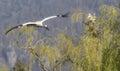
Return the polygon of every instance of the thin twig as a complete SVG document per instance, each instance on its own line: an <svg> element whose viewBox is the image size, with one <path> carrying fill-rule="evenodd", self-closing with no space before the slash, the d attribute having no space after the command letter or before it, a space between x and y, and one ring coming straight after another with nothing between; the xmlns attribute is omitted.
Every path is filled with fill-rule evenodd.
<svg viewBox="0 0 120 71"><path fill-rule="evenodd" d="M49 71L45 66L42 61L38 53L33 49L27 49L30 50L31 53L37 57L40 62L40 64L41 68L45 71Z"/></svg>
<svg viewBox="0 0 120 71"><path fill-rule="evenodd" d="M64 55L60 60L59 64L58 62L57 64L58 60L56 62L55 60L55 65L53 66L53 70L51 71L55 71L56 67L60 65L61 64L65 63L66 61L70 61L72 64L73 62L69 55ZM67 58L66 59L66 57L67 57Z"/></svg>

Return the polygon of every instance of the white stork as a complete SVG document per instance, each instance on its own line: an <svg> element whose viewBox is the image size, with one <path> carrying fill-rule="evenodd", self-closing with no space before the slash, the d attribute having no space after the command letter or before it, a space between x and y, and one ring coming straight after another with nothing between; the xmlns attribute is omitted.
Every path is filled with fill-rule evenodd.
<svg viewBox="0 0 120 71"><path fill-rule="evenodd" d="M49 30L48 26L43 24L45 21L55 18L60 17L64 18L69 16L67 15L70 13L65 13L67 14L62 14L53 16L49 16L49 17L42 19L44 20L33 22L29 22L21 24L11 28L5 32L6 35L11 31L14 29L23 27L24 26L28 26L26 27L31 26L32 26L44 28L48 30Z"/></svg>

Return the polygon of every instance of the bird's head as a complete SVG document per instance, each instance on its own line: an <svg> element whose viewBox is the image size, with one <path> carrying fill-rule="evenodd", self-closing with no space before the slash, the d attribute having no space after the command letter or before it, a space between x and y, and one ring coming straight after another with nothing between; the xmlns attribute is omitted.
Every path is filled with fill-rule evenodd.
<svg viewBox="0 0 120 71"><path fill-rule="evenodd" d="M49 30L48 25L44 25L44 28L48 30Z"/></svg>

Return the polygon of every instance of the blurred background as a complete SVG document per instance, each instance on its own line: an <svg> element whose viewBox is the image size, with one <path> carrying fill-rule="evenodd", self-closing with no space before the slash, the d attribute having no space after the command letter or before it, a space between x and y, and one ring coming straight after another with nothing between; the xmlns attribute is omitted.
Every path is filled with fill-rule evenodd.
<svg viewBox="0 0 120 71"><path fill-rule="evenodd" d="M71 37L77 39L77 37L79 37L83 35L78 31L82 31L81 32L84 30L84 26L81 24L77 24L77 21L76 23L72 25L72 29L74 29L74 33L77 33L73 36L72 37L71 28L71 16L77 8L78 9L82 10L85 13L96 13L97 15L100 6L104 4L117 6L119 1L120 0L0 0L0 36L0 71L7 71L7 69L13 68L16 62L29 62L28 56L29 58L29 52L25 51L26 50L22 51L24 50L16 47L18 46L14 46L14 47L10 45L10 41L11 39L14 40L14 37L17 32L18 32L16 29L14 35L9 37L10 36L6 37L5 34L5 30L6 32L7 28L11 27L24 23L31 21L38 21L46 17L53 15L63 14L67 12L70 12L70 17L66 18L58 18L50 20L45 22L45 24L47 24L50 29L50 31L47 31L43 29L36 29L37 31L42 33L42 35L38 34L41 38L45 36L47 36L51 37L55 36L60 33L66 30L66 28L68 32L66 33ZM34 71L41 71L38 66L37 61L36 62L34 65ZM69 69L67 70L69 71Z"/></svg>

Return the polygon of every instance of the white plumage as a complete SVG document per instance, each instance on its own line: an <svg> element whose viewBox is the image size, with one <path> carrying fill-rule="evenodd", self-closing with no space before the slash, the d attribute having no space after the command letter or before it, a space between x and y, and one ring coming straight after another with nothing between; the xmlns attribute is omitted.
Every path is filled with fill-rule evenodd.
<svg viewBox="0 0 120 71"><path fill-rule="evenodd" d="M90 12L87 17L87 19L93 23L95 23L96 17L95 13L92 15Z"/></svg>

